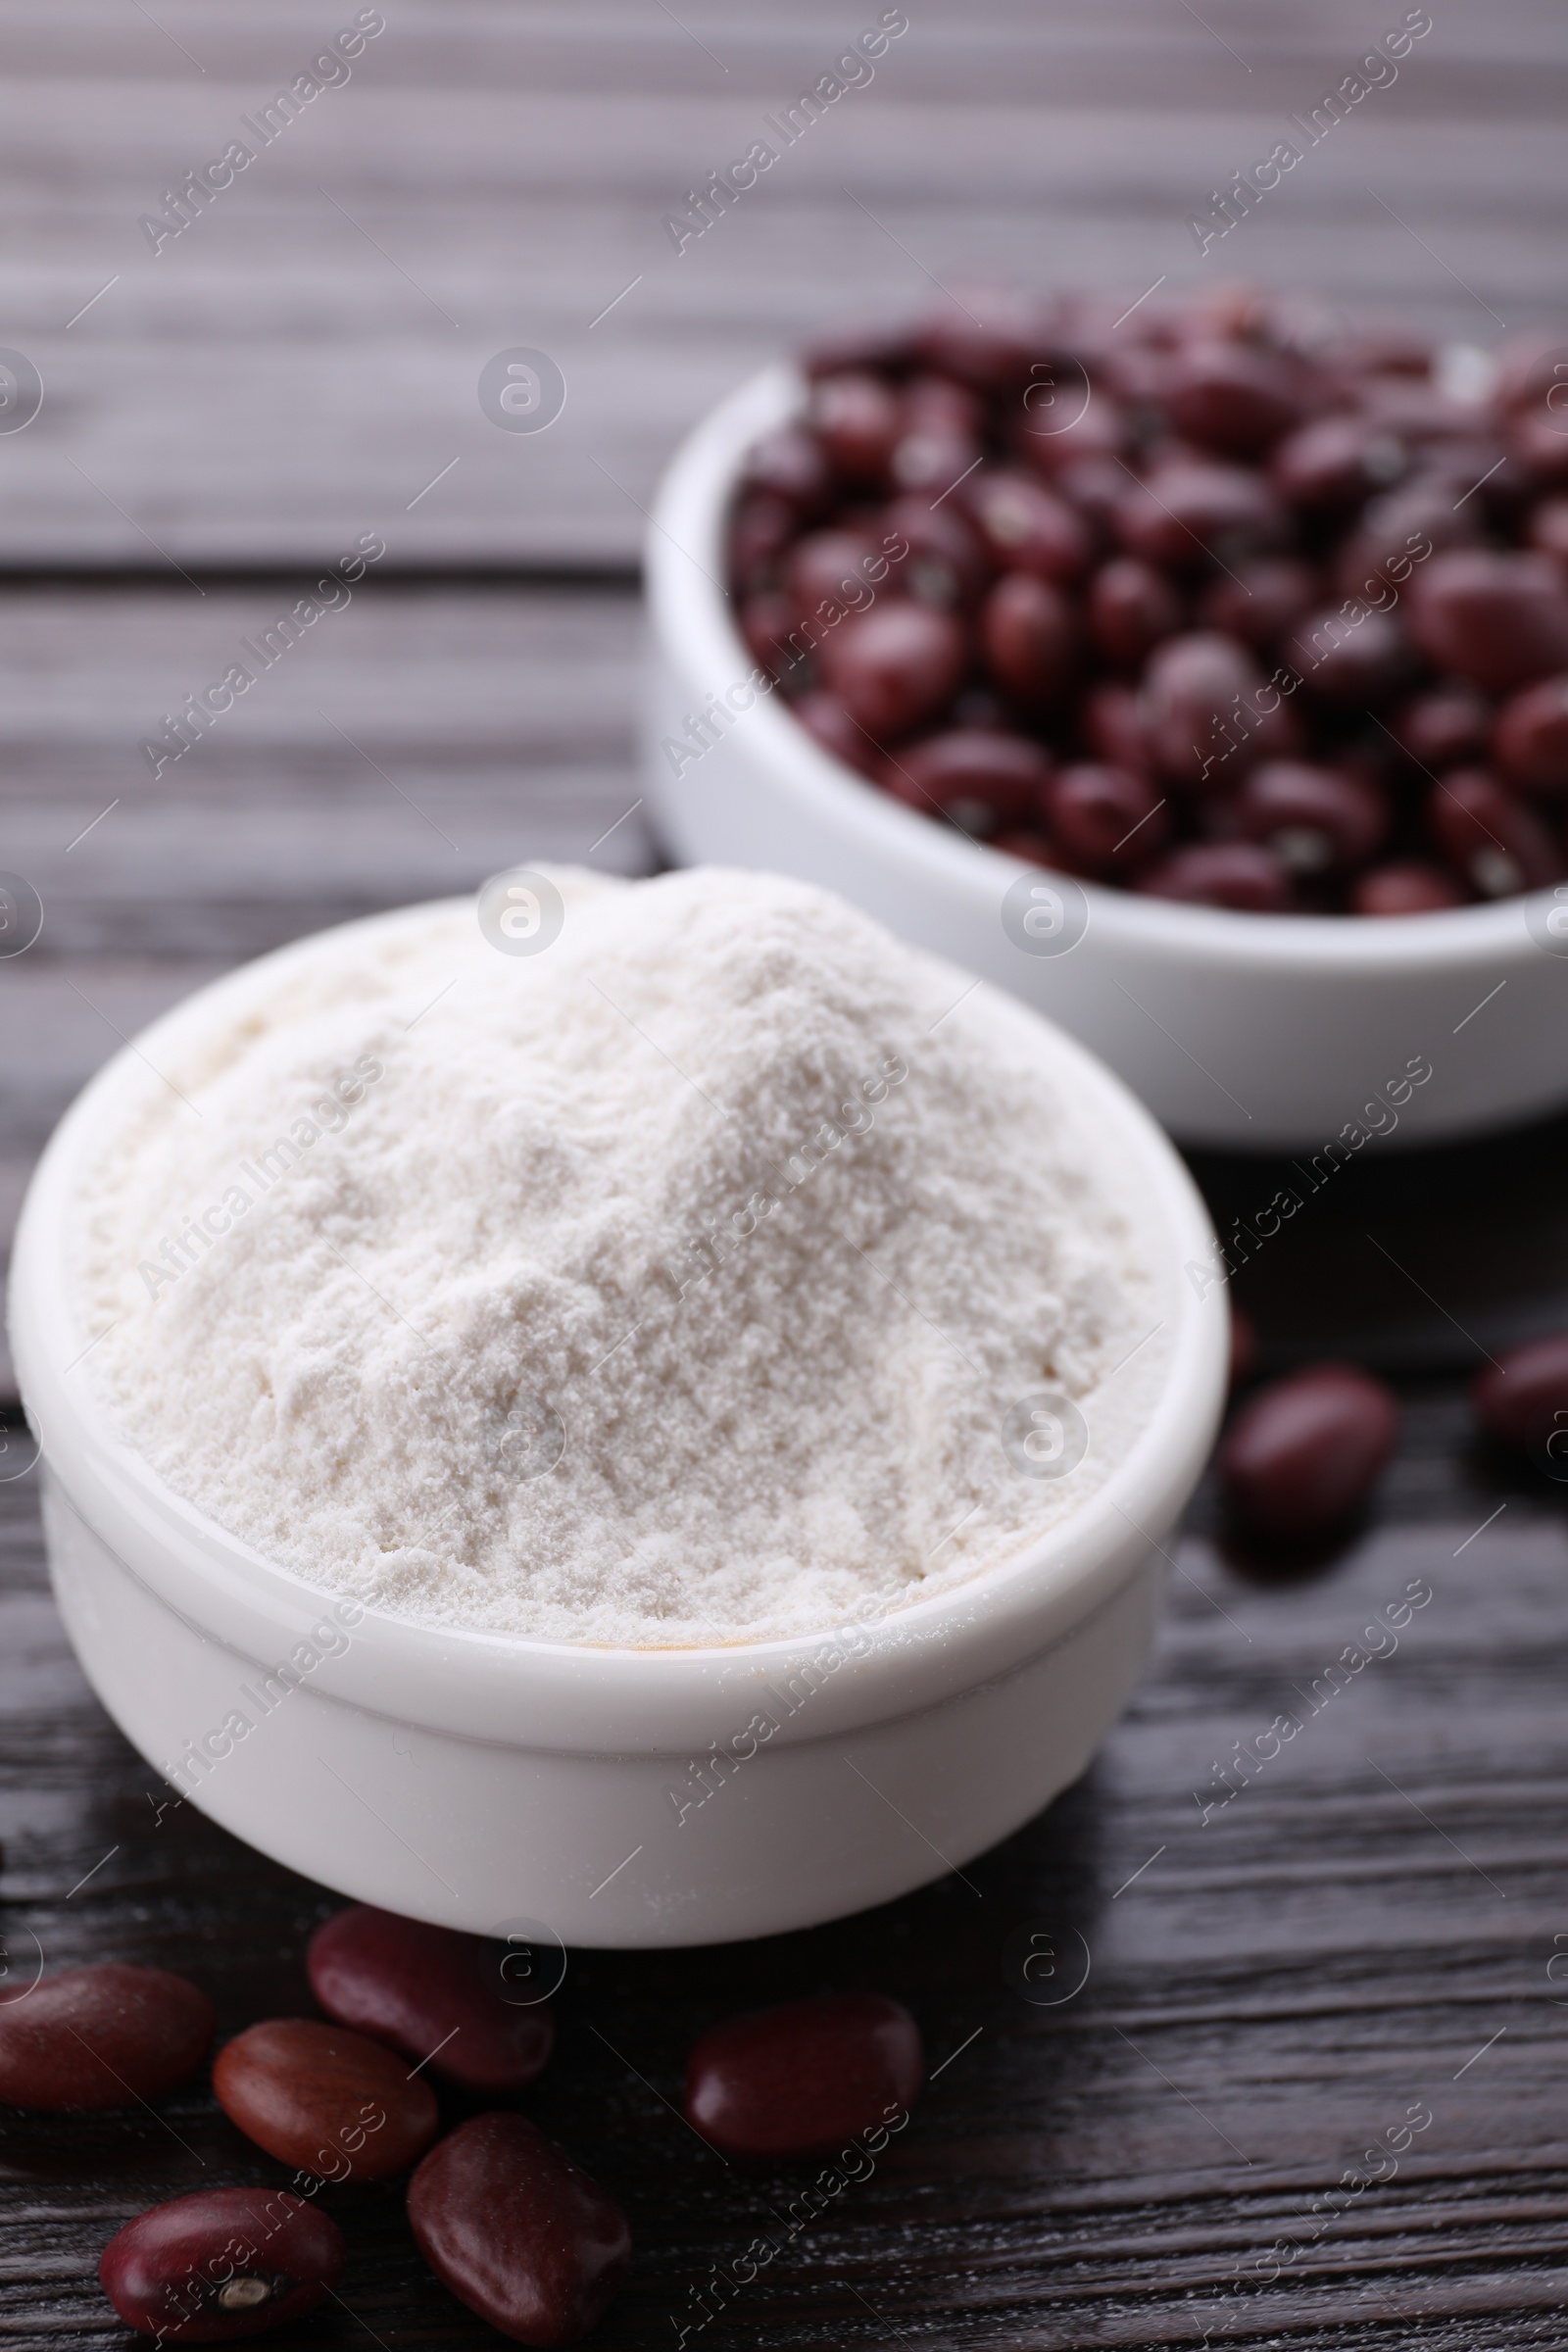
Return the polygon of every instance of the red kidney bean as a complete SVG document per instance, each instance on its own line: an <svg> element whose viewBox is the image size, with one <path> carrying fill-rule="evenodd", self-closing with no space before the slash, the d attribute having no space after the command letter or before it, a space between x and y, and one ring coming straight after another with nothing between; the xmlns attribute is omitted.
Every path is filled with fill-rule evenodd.
<svg viewBox="0 0 1568 2352"><path fill-rule="evenodd" d="M1473 760L1486 750L1492 721L1491 706L1470 686L1455 684L1428 689L1403 706L1391 721L1391 730L1399 746L1420 765L1439 770Z"/></svg>
<svg viewBox="0 0 1568 2352"><path fill-rule="evenodd" d="M1110 459L1084 457L1062 465L1051 478L1052 486L1089 523L1099 545L1109 545L1114 537L1114 516L1128 486L1128 477L1121 464Z"/></svg>
<svg viewBox="0 0 1568 2352"><path fill-rule="evenodd" d="M1473 502L1456 508L1454 489L1449 481L1423 474L1371 501L1343 542L1333 567L1335 589L1343 597L1382 597L1386 581L1405 596L1439 554L1472 546L1483 537L1484 519Z"/></svg>
<svg viewBox="0 0 1568 2352"><path fill-rule="evenodd" d="M1300 876L1345 872L1364 863L1380 846L1389 829L1390 811L1378 792L1364 780L1340 770L1299 761L1268 761L1250 771L1226 807L1239 835L1271 848L1291 872Z"/></svg>
<svg viewBox="0 0 1568 2352"><path fill-rule="evenodd" d="M1568 675L1543 680L1511 700L1498 714L1492 740L1493 756L1512 785L1544 798L1556 798L1568 793Z"/></svg>
<svg viewBox="0 0 1568 2352"><path fill-rule="evenodd" d="M1281 650L1315 694L1332 703L1363 710L1393 693L1413 667L1402 630L1393 613L1362 609L1359 619L1333 608L1310 615L1283 640Z"/></svg>
<svg viewBox="0 0 1568 2352"><path fill-rule="evenodd" d="M1022 570L1061 584L1075 580L1084 572L1092 552L1092 536L1081 516L1066 502L1022 473L1000 471L977 475L968 494L969 509L996 567Z"/></svg>
<svg viewBox="0 0 1568 2352"><path fill-rule="evenodd" d="M756 662L776 677L784 676L794 664L788 639L797 622L797 609L793 600L777 592L765 590L749 597L739 608L738 620L741 634Z"/></svg>
<svg viewBox="0 0 1568 2352"><path fill-rule="evenodd" d="M122 2323L164 2342L215 2342L251 2337L302 2317L321 2302L342 2274L347 2253L341 2233L332 2219L284 2188L221 2187L205 2189L154 2206L122 2228L106 2246L99 2267L100 2283Z"/></svg>
<svg viewBox="0 0 1568 2352"><path fill-rule="evenodd" d="M1484 1429L1500 1443L1521 1451L1543 1445L1568 1429L1568 1334L1558 1333L1518 1346L1479 1374L1472 1389L1472 1406ZM1568 1439L1562 1439L1553 1448L1553 1458L1568 1461Z"/></svg>
<svg viewBox="0 0 1568 2352"><path fill-rule="evenodd" d="M334 2021L395 2047L452 2082L483 2093L523 2088L542 2071L554 2044L554 2021L548 2000L515 2004L505 1998L495 1961L496 1947L483 1939L367 1906L353 1906L332 1916L313 1936L307 1953L307 1973L316 2000Z"/></svg>
<svg viewBox="0 0 1568 2352"><path fill-rule="evenodd" d="M1560 479L1568 470L1568 436L1561 431L1560 420L1554 422L1544 416L1524 415L1514 418L1507 431L1508 450L1527 479L1536 484L1542 477Z"/></svg>
<svg viewBox="0 0 1568 2352"><path fill-rule="evenodd" d="M1405 859L1371 868L1354 881L1351 892L1351 912L1364 916L1402 916L1446 910L1464 904L1464 895L1450 875L1436 866L1419 860Z"/></svg>
<svg viewBox="0 0 1568 2352"><path fill-rule="evenodd" d="M1471 440L1433 445L1426 454L1434 469L1446 475L1455 502L1461 498L1480 507L1484 520L1509 539L1517 538L1520 519L1540 490L1539 478L1515 456L1494 440Z"/></svg>
<svg viewBox="0 0 1568 2352"><path fill-rule="evenodd" d="M1387 1385L1352 1364L1323 1362L1268 1385L1241 1408L1222 1442L1216 1461L1220 1485L1235 1513L1257 1533L1277 1538L1309 1540L1337 1529L1364 1502L1397 1445L1400 1411Z"/></svg>
<svg viewBox="0 0 1568 2352"><path fill-rule="evenodd" d="M927 372L910 375L900 388L901 423L905 432L926 430L974 442L982 437L986 425L985 403L971 390L942 375Z"/></svg>
<svg viewBox="0 0 1568 2352"><path fill-rule="evenodd" d="M1248 649L1214 632L1196 632L1166 641L1151 658L1145 680L1145 702L1152 750L1163 772L1192 789L1215 790L1234 783L1261 759L1286 756L1296 749L1297 731L1293 710L1277 688L1270 688Z"/></svg>
<svg viewBox="0 0 1568 2352"><path fill-rule="evenodd" d="M1449 482L1453 499L1480 505L1485 519L1507 520L1511 531L1541 488L1538 481L1498 437L1474 421L1474 411L1461 411L1466 422L1433 438L1420 454L1435 475Z"/></svg>
<svg viewBox="0 0 1568 2352"><path fill-rule="evenodd" d="M1435 382L1429 374L1423 379L1376 376L1363 380L1356 399L1361 413L1384 429L1395 431L1417 447L1475 440L1487 433L1487 425L1473 407L1456 402Z"/></svg>
<svg viewBox="0 0 1568 2352"><path fill-rule="evenodd" d="M1005 573L990 592L978 615L980 652L990 675L1004 692L1028 710L1048 709L1059 701L1072 681L1078 647L1077 627L1070 606L1058 588L1026 572Z"/></svg>
<svg viewBox="0 0 1568 2352"><path fill-rule="evenodd" d="M280 2162L327 2179L380 2180L402 2169L427 2145L437 2129L436 2097L422 2075L411 2075L403 2061L378 2042L342 2027L292 2018L255 2024L224 2046L214 2065L213 2085L220 2107L239 2130Z"/></svg>
<svg viewBox="0 0 1568 2352"><path fill-rule="evenodd" d="M1427 454L1435 470L1446 473L1452 484L1452 496L1478 505L1487 519L1510 539L1517 539L1526 510L1541 495L1538 479L1496 436L1473 432L1434 443Z"/></svg>
<svg viewBox="0 0 1568 2352"><path fill-rule="evenodd" d="M1559 856L1541 820L1485 769L1457 770L1433 785L1424 808L1428 829L1441 854L1482 898L1499 898L1551 884L1562 872Z"/></svg>
<svg viewBox="0 0 1568 2352"><path fill-rule="evenodd" d="M984 835L1028 823L1038 808L1041 789L1051 771L1048 757L1037 741L1012 733L977 728L950 730L906 745L885 764L880 779L891 793L926 813L936 808L966 832Z"/></svg>
<svg viewBox="0 0 1568 2352"><path fill-rule="evenodd" d="M1204 588L1197 612L1202 627L1235 638L1256 651L1270 648L1321 600L1321 580L1312 567L1294 558L1269 558L1243 564L1233 573L1216 578Z"/></svg>
<svg viewBox="0 0 1568 2352"><path fill-rule="evenodd" d="M839 699L823 691L805 695L792 706L793 715L822 748L864 776L878 775L883 762L882 750L853 719Z"/></svg>
<svg viewBox="0 0 1568 2352"><path fill-rule="evenodd" d="M1151 776L1155 768L1145 699L1140 691L1119 684L1103 684L1092 688L1084 698L1078 712L1079 732L1099 761L1108 765L1124 767L1137 774Z"/></svg>
<svg viewBox="0 0 1568 2352"><path fill-rule="evenodd" d="M926 492L927 499L947 492L981 456L982 411L977 399L958 385L935 376L911 380L904 392L899 435L888 469L900 490Z"/></svg>
<svg viewBox="0 0 1568 2352"><path fill-rule="evenodd" d="M216 2017L208 1997L184 1978L160 1969L104 1961L66 1971L23 1992L0 1999L0 2100L34 2110L112 2109L156 2100L187 2081L200 2065L212 2039Z"/></svg>
<svg viewBox="0 0 1568 2352"><path fill-rule="evenodd" d="M1275 550L1287 536L1286 513L1263 478L1249 468L1172 457L1157 466L1143 484L1129 486L1115 513L1116 527L1127 551L1154 564L1180 572L1203 571L1218 564L1234 564L1241 558Z"/></svg>
<svg viewBox="0 0 1568 2352"><path fill-rule="evenodd" d="M1178 632L1182 622L1182 607L1167 577L1137 558L1121 557L1102 566L1090 584L1088 609L1089 632L1098 650L1111 662L1128 669L1139 669L1155 645Z"/></svg>
<svg viewBox="0 0 1568 2352"><path fill-rule="evenodd" d="M1166 399L1171 421L1182 436L1224 457L1259 458L1297 422L1300 405L1296 386L1297 371L1280 354L1235 342L1200 342L1188 345L1175 359L1167 384Z"/></svg>
<svg viewBox="0 0 1568 2352"><path fill-rule="evenodd" d="M1312 514L1345 514L1361 506L1368 498L1392 488L1408 472L1409 455L1399 438L1359 416L1329 416L1301 426L1275 449L1269 472L1275 488L1291 505Z"/></svg>
<svg viewBox="0 0 1568 2352"><path fill-rule="evenodd" d="M688 2061L684 2104L687 2121L725 2155L755 2162L783 2162L830 2151L910 2109L923 2081L923 2053L916 2022L900 2002L879 1993L823 1994L729 2019L710 2030L695 2046Z"/></svg>
<svg viewBox="0 0 1568 2352"><path fill-rule="evenodd" d="M908 552L898 559L895 575L905 593L943 609L973 606L993 575L995 566L980 534L956 501L934 508L923 495L906 495L892 502L880 519L879 534L883 546L903 544Z"/></svg>
<svg viewBox="0 0 1568 2352"><path fill-rule="evenodd" d="M896 598L847 619L823 640L818 658L823 679L855 721L879 742L909 732L935 719L955 694L967 666L963 629L953 615L916 602Z"/></svg>
<svg viewBox="0 0 1568 2352"><path fill-rule="evenodd" d="M784 500L764 491L742 497L736 507L729 534L729 560L732 581L742 594L770 587L776 578L778 564L799 523L795 510Z"/></svg>
<svg viewBox="0 0 1568 2352"><path fill-rule="evenodd" d="M811 424L834 471L848 484L875 488L885 482L902 428L902 410L897 396L884 378L861 369L820 376L813 385L808 412Z"/></svg>
<svg viewBox="0 0 1568 2352"><path fill-rule="evenodd" d="M1562 343L1545 333L1534 333L1506 344L1500 352L1493 407L1514 452L1535 471L1549 477L1568 473L1568 370L1561 368Z"/></svg>
<svg viewBox="0 0 1568 2352"><path fill-rule="evenodd" d="M1188 844L1174 850L1137 877L1133 887L1144 894L1250 912L1276 913L1291 911L1294 902L1291 876L1282 859L1270 849L1244 840Z"/></svg>
<svg viewBox="0 0 1568 2352"><path fill-rule="evenodd" d="M787 424L760 439L749 452L745 466L747 484L782 499L802 517L812 516L824 510L833 490L829 465L817 440L800 424Z"/></svg>
<svg viewBox="0 0 1568 2352"><path fill-rule="evenodd" d="M798 616L815 613L825 601L843 611L854 605L866 606L875 593L868 566L874 569L880 564L884 580L889 568L880 547L881 534L874 530L825 526L796 540L780 566L782 586Z"/></svg>
<svg viewBox="0 0 1568 2352"><path fill-rule="evenodd" d="M1105 875L1131 871L1149 862L1163 846L1170 829L1169 811L1144 776L1112 765L1083 763L1064 768L1046 782L1040 800L1052 840L1059 845L1077 871Z"/></svg>
<svg viewBox="0 0 1568 2352"><path fill-rule="evenodd" d="M1106 347L1099 356L1099 372L1112 394L1134 415L1141 417L1159 414L1165 401L1171 370L1170 353L1166 345L1133 341L1119 348Z"/></svg>
<svg viewBox="0 0 1568 2352"><path fill-rule="evenodd" d="M1190 632L1165 642L1152 655L1145 677L1144 705L1152 752L1163 771L1183 782L1196 782L1229 743L1217 741L1217 727L1240 707L1248 709L1263 678L1250 653L1234 640L1213 632Z"/></svg>
<svg viewBox="0 0 1568 2352"><path fill-rule="evenodd" d="M1558 496L1544 500L1535 507L1528 518L1527 535L1530 545L1550 557L1562 566L1568 566L1568 497Z"/></svg>
<svg viewBox="0 0 1568 2352"><path fill-rule="evenodd" d="M440 2279L458 2299L507 2338L547 2349L576 2343L596 2325L617 2293L629 2266L631 2242L627 2222L618 2204L533 2125L515 2113L491 2113L467 2120L423 2157L408 2187L408 2218L419 2251Z"/></svg>
<svg viewBox="0 0 1568 2352"><path fill-rule="evenodd" d="M1475 420L1475 413L1469 409L1447 409L1428 435L1412 434L1420 466L1450 484L1452 497L1481 498L1485 510L1492 486L1481 478L1490 471L1499 470L1505 479L1511 477L1516 495L1523 480L1522 470L1508 453L1500 439Z"/></svg>
<svg viewBox="0 0 1568 2352"><path fill-rule="evenodd" d="M1545 329L1534 328L1509 336L1494 353L1494 373L1491 397L1492 414L1503 421L1521 408L1545 399L1559 380L1553 363L1561 347L1559 340ZM1553 403L1553 408L1568 406L1568 394Z"/></svg>
<svg viewBox="0 0 1568 2352"><path fill-rule="evenodd" d="M1506 693L1568 667L1568 585L1551 560L1540 554L1472 549L1437 555L1420 570L1410 590L1410 633L1431 662L1490 692Z"/></svg>
<svg viewBox="0 0 1568 2352"><path fill-rule="evenodd" d="M1076 404L1084 398L1076 369L1063 367L1058 394L1062 413L1037 402L1026 411L1011 439L1017 457L1049 481L1080 464L1107 462L1120 489L1127 487L1127 476L1113 462L1131 445L1127 419L1118 405L1097 389L1080 407ZM1077 383L1077 400L1068 388Z"/></svg>

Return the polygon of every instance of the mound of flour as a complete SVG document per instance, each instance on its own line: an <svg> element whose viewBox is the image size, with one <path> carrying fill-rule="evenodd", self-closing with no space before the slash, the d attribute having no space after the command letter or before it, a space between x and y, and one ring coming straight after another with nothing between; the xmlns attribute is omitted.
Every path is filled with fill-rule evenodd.
<svg viewBox="0 0 1568 2352"><path fill-rule="evenodd" d="M83 1181L76 1291L85 1329L103 1334L85 1365L123 1434L192 1504L303 1577L419 1621L601 1644L702 1644L807 1632L951 1585L1004 1559L1093 1492L1141 1423L1161 1355L1147 1241L1113 1143L1021 1046L1004 1046L961 982L822 890L772 877L702 868L630 885L558 871L565 921L544 953L504 955L481 936L471 903L445 903L378 927L326 935L167 1053ZM1070 1477L1025 1476L1005 1443L1009 1410L1044 1388L1077 1400L1092 1442Z"/></svg>

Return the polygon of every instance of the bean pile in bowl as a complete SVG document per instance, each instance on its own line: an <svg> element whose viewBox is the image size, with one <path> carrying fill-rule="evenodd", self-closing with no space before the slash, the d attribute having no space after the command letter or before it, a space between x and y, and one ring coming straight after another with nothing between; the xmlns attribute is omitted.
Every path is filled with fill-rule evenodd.
<svg viewBox="0 0 1568 2352"><path fill-rule="evenodd" d="M984 323L961 305L905 327L825 336L804 353L804 413L751 449L731 516L727 564L738 620L753 657L818 743L908 808L1027 860L1148 895L1259 912L1410 916L1551 886L1568 870L1568 342L1519 337L1494 355L1340 324L1318 305L1233 287L1173 303L1068 296L1041 309L986 301Z"/></svg>

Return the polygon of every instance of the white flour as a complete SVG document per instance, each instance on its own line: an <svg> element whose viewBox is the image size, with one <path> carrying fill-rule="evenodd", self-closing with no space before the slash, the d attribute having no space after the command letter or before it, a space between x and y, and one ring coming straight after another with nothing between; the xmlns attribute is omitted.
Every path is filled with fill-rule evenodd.
<svg viewBox="0 0 1568 2352"><path fill-rule="evenodd" d="M601 1644L674 1645L803 1633L972 1577L1079 1505L1131 1441L1160 1371L1159 1317L1137 1197L1082 1105L991 1033L985 991L952 1010L962 984L827 893L772 877L701 869L629 886L560 872L565 927L543 954L504 956L481 938L470 902L424 908L376 935L334 934L163 1063L86 1176L76 1280L84 1328L108 1331L86 1365L126 1439L193 1504L302 1576L421 1621ZM1009 1407L1048 1387L1082 1405L1091 1450L1069 1477L1021 1476L1002 1442Z"/></svg>

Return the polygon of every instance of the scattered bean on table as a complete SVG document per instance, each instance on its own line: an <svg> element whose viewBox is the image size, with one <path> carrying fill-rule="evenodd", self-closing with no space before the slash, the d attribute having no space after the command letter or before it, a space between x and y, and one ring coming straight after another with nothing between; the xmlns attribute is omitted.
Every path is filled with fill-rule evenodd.
<svg viewBox="0 0 1568 2352"><path fill-rule="evenodd" d="M531 2346L554 2347L575 2343L594 2326L616 2294L629 2265L631 2239L625 2217L617 2203L532 2124L515 2113L491 2113L462 2124L423 2158L408 2186L408 2215L416 2240L429 2266L457 2297L503 2334Z"/></svg>
<svg viewBox="0 0 1568 2352"><path fill-rule="evenodd" d="M383 2044L339 2026L299 2019L278 2019L255 2024L223 2046L215 2064L212 2083L220 2104L236 2127L270 2154L312 2179L375 2180L400 2171L427 2147L438 2127L437 2101L429 2083Z"/></svg>
<svg viewBox="0 0 1568 2352"><path fill-rule="evenodd" d="M120 2318L129 2327L175 2343L221 2342L253 2336L305 2315L322 2300L341 2275L345 2260L344 2238L332 2219L286 2189L220 2187L201 2190L153 2207L128 2223L112 2238L100 2261L99 2279Z"/></svg>
<svg viewBox="0 0 1568 2352"><path fill-rule="evenodd" d="M216 2016L206 1995L184 1978L163 1970L111 1961L71 1969L0 2000L0 2099L36 2110L110 2109L155 2100L186 2082L200 2065L211 2043Z"/></svg>
<svg viewBox="0 0 1568 2352"><path fill-rule="evenodd" d="M1484 1428L1501 1444L1522 1450L1534 1446L1545 1453L1550 1463L1568 1475L1568 1333L1559 1333L1523 1344L1483 1369L1473 1389L1474 1408Z"/></svg>
<svg viewBox="0 0 1568 2352"><path fill-rule="evenodd" d="M1216 1461L1220 1485L1239 1519L1252 1532L1279 1539L1310 1541L1340 1526L1364 1502L1397 1444L1400 1417L1395 1397L1383 1382L1351 1363L1324 1363L1305 1368L1254 1392L1241 1407L1222 1442Z"/></svg>
<svg viewBox="0 0 1568 2352"><path fill-rule="evenodd" d="M726 2020L710 2029L692 2050L686 2074L685 2114L695 2129L724 2154L756 2162L782 2161L830 2150L909 2111L923 2081L923 2060L920 2034L908 2010L890 1996L863 1992L819 1995Z"/></svg>
<svg viewBox="0 0 1568 2352"><path fill-rule="evenodd" d="M511 1985L503 1974L505 1955L487 1940L367 1906L353 1906L334 1915L313 1936L306 1960L311 1988L322 2008L338 2023L394 2047L456 2084L489 2094L522 2089L537 2077L551 2054L555 2028L548 2000L527 2001L525 1984Z"/></svg>

